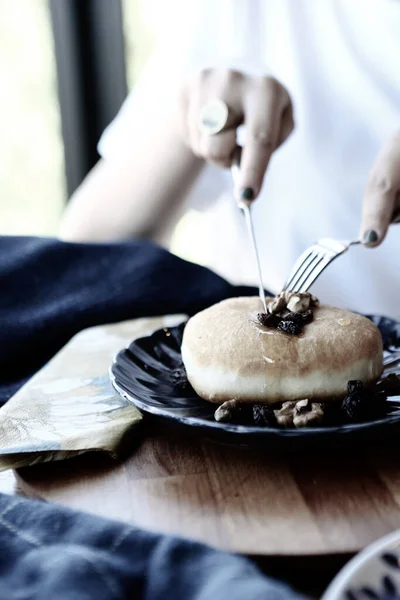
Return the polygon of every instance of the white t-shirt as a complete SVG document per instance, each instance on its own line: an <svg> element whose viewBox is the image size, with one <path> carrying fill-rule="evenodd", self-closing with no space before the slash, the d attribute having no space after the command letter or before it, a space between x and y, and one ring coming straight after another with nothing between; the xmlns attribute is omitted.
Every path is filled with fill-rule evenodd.
<svg viewBox="0 0 400 600"><path fill-rule="evenodd" d="M188 70L204 67L228 66L248 73L273 75L287 87L294 102L296 129L286 143L274 154L260 197L253 207L256 235L261 255L265 287L272 292L278 292L300 253L317 239L328 236L344 240L358 237L363 194L370 169L381 146L400 126L400 0L201 0L197 4L191 0L189 13L182 13L178 22L179 35L169 29L161 47L114 121L101 137L99 149L102 156L112 161L157 111L158 103L166 101L177 83ZM334 262L313 286L313 292L325 302L363 312L400 317L400 225L393 225L382 247L372 250L356 246ZM210 210L211 267L232 281L256 284L256 274L242 215L232 199L232 180L229 172L207 166L188 200L188 205ZM161 78L166 95L161 99L151 91Z"/></svg>

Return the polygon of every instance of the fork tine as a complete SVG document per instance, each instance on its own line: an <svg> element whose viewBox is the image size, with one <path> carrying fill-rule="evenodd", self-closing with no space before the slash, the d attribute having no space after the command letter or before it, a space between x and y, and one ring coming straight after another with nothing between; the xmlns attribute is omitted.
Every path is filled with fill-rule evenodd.
<svg viewBox="0 0 400 600"><path fill-rule="evenodd" d="M309 263L309 262L313 260L314 254L314 250L316 246L311 246L304 252L303 252L294 265L289 277L284 286L282 291L291 291L295 282L298 278L299 273L303 271Z"/></svg>
<svg viewBox="0 0 400 600"><path fill-rule="evenodd" d="M306 292L310 288L313 283L325 269L338 255L332 254L324 254L321 259L315 267L309 272L308 276L296 290L297 292L302 293Z"/></svg>
<svg viewBox="0 0 400 600"><path fill-rule="evenodd" d="M315 244L307 249L296 262L283 288L283 291L304 292L308 290L317 278L333 260L348 250L353 245L361 243L359 240L344 242L330 238L325 238L320 240Z"/></svg>
<svg viewBox="0 0 400 600"><path fill-rule="evenodd" d="M320 264L324 259L326 255L323 251L316 251L314 257L313 261L303 271L297 279L296 283L292 287L292 291L296 292L300 292L302 290L303 286L318 268Z"/></svg>
<svg viewBox="0 0 400 600"><path fill-rule="evenodd" d="M320 252L316 245L313 249L313 251L308 258L303 264L300 269L296 272L292 278L290 286L287 291L291 291L295 292L298 291L301 284L308 275L315 267L318 263L320 259Z"/></svg>

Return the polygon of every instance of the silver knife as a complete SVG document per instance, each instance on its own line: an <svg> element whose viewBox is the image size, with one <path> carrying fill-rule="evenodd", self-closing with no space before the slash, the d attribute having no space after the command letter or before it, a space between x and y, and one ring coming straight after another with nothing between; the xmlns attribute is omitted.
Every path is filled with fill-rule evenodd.
<svg viewBox="0 0 400 600"><path fill-rule="evenodd" d="M264 288L260 261L254 230L252 219L251 208L252 203L245 200L237 200L238 207L243 210L246 222L247 228L255 259L259 283L259 295L265 312L267 312L267 308ZM242 149L238 145L234 158L231 169L232 176L235 187L238 186L240 171L241 153Z"/></svg>

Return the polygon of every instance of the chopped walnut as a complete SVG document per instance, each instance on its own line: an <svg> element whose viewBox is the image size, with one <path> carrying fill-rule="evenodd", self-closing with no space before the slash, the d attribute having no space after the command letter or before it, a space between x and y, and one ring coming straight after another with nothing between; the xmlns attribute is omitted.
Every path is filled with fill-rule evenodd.
<svg viewBox="0 0 400 600"><path fill-rule="evenodd" d="M308 293L282 292L269 302L267 309L270 314L282 314L286 309L291 312L298 313L303 313L310 309L310 307L319 305L318 299L314 296Z"/></svg>
<svg viewBox="0 0 400 600"><path fill-rule="evenodd" d="M278 424L285 427L289 427L293 425L293 417L294 411L296 404L296 402L289 401L282 404L281 409L273 411Z"/></svg>
<svg viewBox="0 0 400 600"><path fill-rule="evenodd" d="M287 305L287 303L284 292L283 292L279 294L278 294L268 305L267 309L269 314L276 314L281 312L285 310Z"/></svg>
<svg viewBox="0 0 400 600"><path fill-rule="evenodd" d="M318 298L311 294L310 295L310 300L311 306L316 307L318 307L320 304L320 302Z"/></svg>
<svg viewBox="0 0 400 600"><path fill-rule="evenodd" d="M283 403L282 408L274 411L275 416L278 424L284 427L291 427L293 426L297 428L318 424L321 420L323 416L323 409L319 403L312 403L307 399L304 400L287 402Z"/></svg>
<svg viewBox="0 0 400 600"><path fill-rule="evenodd" d="M319 403L309 403L308 410L303 410L295 412L293 419L293 424L295 428L305 427L313 425L317 425L322 419L324 413L322 408Z"/></svg>
<svg viewBox="0 0 400 600"><path fill-rule="evenodd" d="M309 411L311 405L308 399L304 399L297 402L295 408L295 412L298 414L304 413Z"/></svg>
<svg viewBox="0 0 400 600"><path fill-rule="evenodd" d="M298 293L300 294L293 294L288 301L287 305L287 309L292 312L296 313L300 313L305 312L309 309L311 303L311 299L308 294L304 294Z"/></svg>
<svg viewBox="0 0 400 600"><path fill-rule="evenodd" d="M240 403L237 399L232 399L225 402L218 407L214 414L215 421L230 421L234 415L236 413Z"/></svg>

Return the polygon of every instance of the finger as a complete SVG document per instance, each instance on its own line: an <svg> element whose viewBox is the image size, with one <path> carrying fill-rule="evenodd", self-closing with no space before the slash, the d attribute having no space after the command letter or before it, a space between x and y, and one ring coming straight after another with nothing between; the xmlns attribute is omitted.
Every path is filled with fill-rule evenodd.
<svg viewBox="0 0 400 600"><path fill-rule="evenodd" d="M257 196L261 188L265 172L272 154L278 145L282 121L282 114L290 102L288 95L283 93L284 89L279 83L272 79L264 79L253 86L245 101L245 116L246 136L241 163L241 174L239 182L240 188L239 194L242 199L251 200Z"/></svg>
<svg viewBox="0 0 400 600"><path fill-rule="evenodd" d="M243 75L234 71L226 70L215 71L205 70L200 73L200 79L195 87L197 91L197 97L192 93L193 100L189 116L189 125L191 144L197 155L208 160L218 166L229 166L235 145L235 130L243 120L242 104L240 91L243 83ZM228 109L225 122L220 123L222 129L211 136L203 125L202 120L206 116L211 122L216 119L217 123L220 117L218 104L219 102Z"/></svg>
<svg viewBox="0 0 400 600"><path fill-rule="evenodd" d="M397 202L400 191L400 131L392 137L379 154L377 159L372 169L364 196L361 230L361 238L366 246L373 247L379 245L383 240L396 210Z"/></svg>
<svg viewBox="0 0 400 600"><path fill-rule="evenodd" d="M283 144L290 135L295 127L292 102L287 106L284 110L282 114L282 120L281 127L279 135L277 147Z"/></svg>
<svg viewBox="0 0 400 600"><path fill-rule="evenodd" d="M189 93L188 86L186 85L181 88L180 93L178 99L178 125L181 136L185 143L189 145L188 117L189 99Z"/></svg>
<svg viewBox="0 0 400 600"><path fill-rule="evenodd" d="M210 70L205 69L198 72L190 79L185 88L183 108L184 130L184 138L187 144L196 156L201 157L200 144L201 132L199 128L199 119L200 109L206 100L208 82L210 78L211 74Z"/></svg>
<svg viewBox="0 0 400 600"><path fill-rule="evenodd" d="M232 130L228 130L212 136L202 135L200 142L200 151L203 158L218 167L226 168L230 166L232 162L234 152L236 148L236 129Z"/></svg>
<svg viewBox="0 0 400 600"><path fill-rule="evenodd" d="M202 158L201 145L201 140L202 134L199 128L199 122L198 120L201 103L199 99L194 99L190 104L187 115L187 126L189 145L195 155Z"/></svg>

